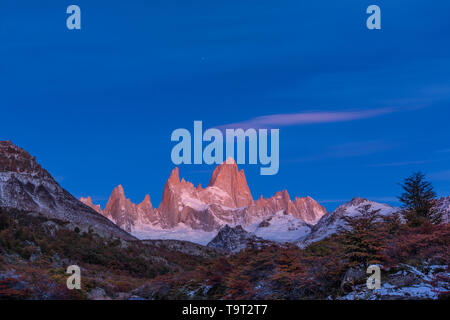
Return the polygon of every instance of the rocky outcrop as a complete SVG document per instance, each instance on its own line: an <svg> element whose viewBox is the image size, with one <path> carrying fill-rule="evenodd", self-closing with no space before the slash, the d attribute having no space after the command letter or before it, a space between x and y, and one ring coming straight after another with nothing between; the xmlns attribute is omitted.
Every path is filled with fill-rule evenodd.
<svg viewBox="0 0 450 320"><path fill-rule="evenodd" d="M37 163L35 158L31 157L29 153L13 144L9 141L0 141L0 207L13 208L21 210L39 213L46 217L69 222L68 226L73 228L77 227L84 232L90 229L103 236L110 236L117 237L128 240L134 240L135 238L118 227L113 223L90 207L82 203L65 190L54 180L50 174Z"/></svg>
<svg viewBox="0 0 450 320"><path fill-rule="evenodd" d="M205 258L214 258L218 256L220 252L214 248L213 248L187 241L173 240L142 240L142 243L158 248L162 248L177 252L179 252L193 256Z"/></svg>
<svg viewBox="0 0 450 320"><path fill-rule="evenodd" d="M449 223L450 209L450 196L448 197L443 197L434 201L434 204L433 209L437 211L435 212L442 213L442 222L440 223L444 223L448 224Z"/></svg>
<svg viewBox="0 0 450 320"><path fill-rule="evenodd" d="M213 248L219 249L228 252L237 252L242 250L250 246L259 247L264 244L264 240L245 230L239 225L235 227L231 227L226 225L220 229L216 237L209 242L207 246Z"/></svg>
<svg viewBox="0 0 450 320"><path fill-rule="evenodd" d="M93 202L91 197L89 196L87 197L81 197L80 200L81 202L95 210L97 212L103 215L104 214L103 210L102 210L100 205L95 205Z"/></svg>
<svg viewBox="0 0 450 320"><path fill-rule="evenodd" d="M343 281L343 292L346 294L338 298L344 300L426 300L448 299L448 293L450 289L449 281L450 277L447 265L433 265L425 262L423 266L419 267L404 264L384 270L382 266L380 266L383 271L381 279L381 287L378 289L369 289L365 281L369 275L363 276L365 270L361 269L357 275L358 279L351 283Z"/></svg>

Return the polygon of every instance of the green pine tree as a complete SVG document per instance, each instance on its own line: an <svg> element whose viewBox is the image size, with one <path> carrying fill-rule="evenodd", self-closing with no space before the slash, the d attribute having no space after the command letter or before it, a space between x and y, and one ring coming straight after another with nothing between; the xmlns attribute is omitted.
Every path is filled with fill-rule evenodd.
<svg viewBox="0 0 450 320"><path fill-rule="evenodd" d="M404 180L403 184L401 184L404 191L398 199L402 203L403 213L409 223L415 226L422 224L426 219L432 223L437 224L441 222L442 214L436 211L433 207L433 201L436 196L431 183L425 180L425 175L421 172L416 172Z"/></svg>

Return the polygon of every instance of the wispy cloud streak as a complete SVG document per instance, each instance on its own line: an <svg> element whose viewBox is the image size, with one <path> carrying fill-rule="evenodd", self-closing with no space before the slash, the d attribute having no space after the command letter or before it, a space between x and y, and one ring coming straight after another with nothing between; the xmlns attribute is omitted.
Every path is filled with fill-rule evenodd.
<svg viewBox="0 0 450 320"><path fill-rule="evenodd" d="M284 114L277 114L257 117L241 122L232 123L219 126L219 128L240 128L244 129L249 128L266 128L302 125L351 121L375 117L399 111L395 108L380 108L376 109L355 111L345 111L337 112L324 111L308 112Z"/></svg>

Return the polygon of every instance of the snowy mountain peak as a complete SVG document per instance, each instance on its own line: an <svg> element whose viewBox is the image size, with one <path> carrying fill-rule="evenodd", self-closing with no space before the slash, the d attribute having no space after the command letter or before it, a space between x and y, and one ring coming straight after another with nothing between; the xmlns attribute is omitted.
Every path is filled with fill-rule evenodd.
<svg viewBox="0 0 450 320"><path fill-rule="evenodd" d="M360 197L355 197L350 201L348 202L343 204L344 206L348 206L352 205L353 206L357 206L363 203L368 201L367 199Z"/></svg>
<svg viewBox="0 0 450 320"><path fill-rule="evenodd" d="M311 233L306 236L299 239L298 242L300 246L304 246L312 242L318 241L325 238L338 231L339 228L347 226L344 217L349 216L361 216L360 210L367 206L368 206L371 211L379 210L378 214L382 216L388 216L398 212L398 208L391 207L389 205L368 200L364 198L357 197L343 204L338 207L332 212L325 215L313 226Z"/></svg>

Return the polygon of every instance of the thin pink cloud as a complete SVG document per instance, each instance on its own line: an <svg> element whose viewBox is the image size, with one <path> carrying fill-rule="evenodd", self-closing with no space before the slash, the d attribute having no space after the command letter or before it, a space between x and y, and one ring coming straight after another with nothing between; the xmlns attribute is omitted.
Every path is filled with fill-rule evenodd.
<svg viewBox="0 0 450 320"><path fill-rule="evenodd" d="M354 111L331 112L327 111L307 112L284 114L277 114L257 117L241 122L227 124L219 126L219 128L240 128L244 129L249 128L268 128L300 125L339 122L351 121L370 118L399 111L394 108L380 108L377 109Z"/></svg>

